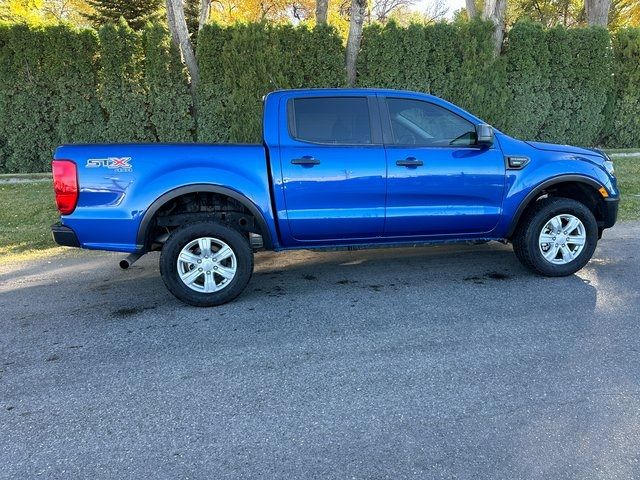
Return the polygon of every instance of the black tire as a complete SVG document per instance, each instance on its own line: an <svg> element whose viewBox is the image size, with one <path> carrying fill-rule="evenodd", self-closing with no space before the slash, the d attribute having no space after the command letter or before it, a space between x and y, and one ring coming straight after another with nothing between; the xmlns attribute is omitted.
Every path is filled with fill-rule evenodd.
<svg viewBox="0 0 640 480"><path fill-rule="evenodd" d="M252 275L254 262L252 249L247 238L237 230L220 224L209 222L200 222L183 226L173 231L164 245L160 257L160 273L167 288L175 297L187 304L200 307L205 307L221 305L234 299L243 292ZM178 257L182 249L193 240L203 237L210 237L221 240L232 249L236 259L236 273L226 286L217 291L209 293L195 291L185 284L181 279L178 272Z"/></svg>
<svg viewBox="0 0 640 480"><path fill-rule="evenodd" d="M567 276L573 274L581 269L589 262L596 248L598 239L598 228L596 220L590 209L583 204L575 200L561 197L551 197L537 201L525 214L520 221L515 235L512 240L514 251L517 257L524 266L542 275L552 277ZM585 244L581 252L570 262L562 265L552 263L544 258L539 245L539 236L547 222L555 216L561 214L569 214L579 218L585 228Z"/></svg>

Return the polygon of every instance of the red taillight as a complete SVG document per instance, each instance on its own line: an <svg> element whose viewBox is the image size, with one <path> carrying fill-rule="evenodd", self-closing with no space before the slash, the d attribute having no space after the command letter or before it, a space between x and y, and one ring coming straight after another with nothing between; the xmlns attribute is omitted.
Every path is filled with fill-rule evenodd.
<svg viewBox="0 0 640 480"><path fill-rule="evenodd" d="M53 160L52 165L54 190L57 207L61 214L67 215L73 212L76 206L78 197L77 167L75 163L69 160Z"/></svg>

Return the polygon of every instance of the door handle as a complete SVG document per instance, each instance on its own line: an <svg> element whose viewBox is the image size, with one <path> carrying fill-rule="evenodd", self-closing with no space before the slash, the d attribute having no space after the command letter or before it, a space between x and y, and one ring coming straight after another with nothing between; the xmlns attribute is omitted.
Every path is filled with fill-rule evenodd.
<svg viewBox="0 0 640 480"><path fill-rule="evenodd" d="M395 164L399 166L412 167L414 168L419 166L423 166L423 161L419 160L414 157L409 157L403 160L398 160Z"/></svg>
<svg viewBox="0 0 640 480"><path fill-rule="evenodd" d="M291 164L297 165L310 166L317 165L321 163L319 159L314 158L310 156L305 156L301 158L296 158L291 160Z"/></svg>

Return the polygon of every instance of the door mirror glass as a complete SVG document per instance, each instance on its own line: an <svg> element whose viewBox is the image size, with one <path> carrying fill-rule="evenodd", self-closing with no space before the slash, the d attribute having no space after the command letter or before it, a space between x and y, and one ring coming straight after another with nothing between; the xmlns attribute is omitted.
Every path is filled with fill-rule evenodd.
<svg viewBox="0 0 640 480"><path fill-rule="evenodd" d="M494 134L493 129L490 125L486 124L479 124L475 126L476 136L476 144L478 145L489 146L493 145L494 139Z"/></svg>

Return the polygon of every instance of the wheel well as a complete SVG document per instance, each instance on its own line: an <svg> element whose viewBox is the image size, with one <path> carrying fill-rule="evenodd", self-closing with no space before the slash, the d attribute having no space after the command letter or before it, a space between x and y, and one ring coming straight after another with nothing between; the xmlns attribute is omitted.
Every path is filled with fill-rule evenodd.
<svg viewBox="0 0 640 480"><path fill-rule="evenodd" d="M236 229L250 238L252 233L260 235L270 243L269 233L264 220L238 199L225 194L211 191L201 191L197 190L184 193L170 198L156 208L149 219L144 221L142 242L146 251L161 249L171 231L185 224L197 221L213 220Z"/></svg>
<svg viewBox="0 0 640 480"><path fill-rule="evenodd" d="M593 214L601 230L605 220L604 211L604 200L598 190L593 186L587 183L572 181L566 181L553 184L545 187L536 192L530 199L525 199L526 205L518 211L518 215L515 223L508 234L510 239L517 229L522 218L525 218L525 213L533 207L537 201L543 198L554 197L560 197L573 199L583 204L589 208Z"/></svg>

